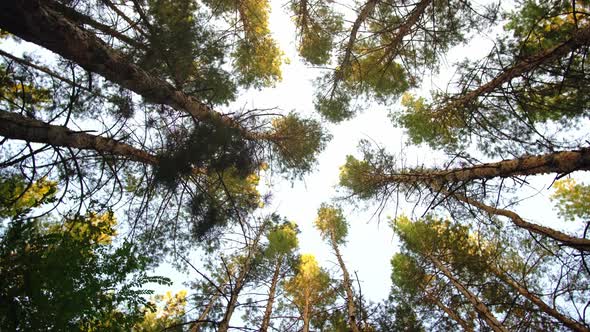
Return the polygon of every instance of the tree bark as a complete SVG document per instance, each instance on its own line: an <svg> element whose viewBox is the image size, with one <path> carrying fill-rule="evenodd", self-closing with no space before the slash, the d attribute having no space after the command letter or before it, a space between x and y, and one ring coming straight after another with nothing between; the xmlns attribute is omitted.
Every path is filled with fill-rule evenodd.
<svg viewBox="0 0 590 332"><path fill-rule="evenodd" d="M424 290L426 298L446 313L449 317L455 321L462 327L464 331L470 332L474 332L474 329L454 311L450 308L443 304L438 298L438 297L432 294L428 290Z"/></svg>
<svg viewBox="0 0 590 332"><path fill-rule="evenodd" d="M397 32L391 42L387 46L389 50L390 55L390 59L392 59L396 56L404 37L410 33L412 28L418 21L432 1L433 0L421 0L411 13L409 17L397 28Z"/></svg>
<svg viewBox="0 0 590 332"><path fill-rule="evenodd" d="M160 104L164 104L184 111L201 121L220 123L225 126L238 129L245 138L254 140L267 138L263 134L251 132L244 128L236 121L215 111L203 102L176 89L166 81L152 76L138 66L127 61L124 55L109 47L101 40L91 33L82 29L59 13L47 6L41 0L22 0L18 1L0 1L0 28L28 41L44 47L66 58L75 62L86 70L99 74L111 81L144 97L147 101Z"/></svg>
<svg viewBox="0 0 590 332"><path fill-rule="evenodd" d="M274 298L275 300L276 287L278 283L280 272L281 267L283 262L283 255L280 255L277 260L275 269L271 283L271 286L269 290L268 300L266 306L264 315L260 329L260 332L266 332L270 324L270 320L273 308Z"/></svg>
<svg viewBox="0 0 590 332"><path fill-rule="evenodd" d="M582 332L586 332L590 331L588 328L578 322L563 314L548 305L539 297L529 291L519 283L498 269L498 268L490 264L490 269L498 278L511 286L520 294L536 305L542 311L556 319L565 326L575 331Z"/></svg>
<svg viewBox="0 0 590 332"><path fill-rule="evenodd" d="M518 76L533 70L543 64L554 60L564 56L579 47L590 43L590 27L585 27L574 32L570 39L549 49L529 57L522 59L510 67L506 68L502 73L487 83L482 85L476 89L471 91L464 95L433 111L433 117L443 116L458 109L464 107L479 97L483 95L491 92L503 84L508 82Z"/></svg>
<svg viewBox="0 0 590 332"><path fill-rule="evenodd" d="M223 317L218 327L218 332L227 332L229 328L229 323L237 305L238 296L245 285L247 277L250 272L253 257L259 249L258 246L259 241L265 229L265 225L262 225L256 234L254 239L247 249L247 255L231 291L229 300Z"/></svg>
<svg viewBox="0 0 590 332"><path fill-rule="evenodd" d="M205 309L201 314L198 319L197 322L192 325L190 331L193 332L199 332L201 328L202 324L206 319L210 311L217 300L221 294L217 291L216 291L214 295L211 298L208 304Z"/></svg>
<svg viewBox="0 0 590 332"><path fill-rule="evenodd" d="M453 275L449 270L439 259L429 253L424 256L429 259L451 282L472 304L477 312L482 315L483 318L491 329L496 332L509 332L496 318L485 304L456 278Z"/></svg>
<svg viewBox="0 0 590 332"><path fill-rule="evenodd" d="M310 295L308 291L307 290L308 293L305 298L305 302L303 310L303 325L302 332L309 332L310 324L310 319L309 315L310 309L310 305L309 301Z"/></svg>
<svg viewBox="0 0 590 332"><path fill-rule="evenodd" d="M344 284L347 300L346 298L347 305L349 326L353 332L360 332L356 322L356 310L354 302L354 297L351 284L350 276L343 260L337 244L334 237L334 233L330 233L331 235L331 244L336 256L341 269L343 273Z"/></svg>
<svg viewBox="0 0 590 332"><path fill-rule="evenodd" d="M0 111L0 135L10 139L18 139L30 142L42 143L56 146L69 147L84 150L93 150L105 154L110 154L120 156L127 159L153 165L158 164L158 159L153 155L147 152L110 138L92 135L82 132L73 131L63 126L51 125L41 121L29 118L23 116L12 112Z"/></svg>
<svg viewBox="0 0 590 332"><path fill-rule="evenodd" d="M537 175L549 173L565 174L580 170L590 170L590 148L584 148L579 150L555 152L536 156L528 156L496 162L485 163L469 167L457 168L453 168L445 170L411 170L402 172L395 174L388 174L381 176L377 175L374 181L378 186L380 182L382 183L389 183L412 184L424 183L428 185L441 185L447 183L465 183L474 180L481 179L504 178L519 176Z"/></svg>
<svg viewBox="0 0 590 332"><path fill-rule="evenodd" d="M345 49L343 58L340 64L340 69L336 72L337 79L341 79L342 73L347 70L347 68L350 64L353 50L357 37L360 27L366 20L373 11L379 0L368 0L366 4L364 5L352 26L349 38L347 45ZM336 79L334 85L338 84Z"/></svg>
<svg viewBox="0 0 590 332"><path fill-rule="evenodd" d="M466 203L482 210L490 214L508 217L512 220L513 224L521 228L536 234L538 234L552 239L563 245L583 251L590 251L590 240L588 239L574 237L551 228L528 222L523 219L516 213L512 211L493 207L478 201L456 193L449 193L443 190L443 194L444 192L458 200Z"/></svg>

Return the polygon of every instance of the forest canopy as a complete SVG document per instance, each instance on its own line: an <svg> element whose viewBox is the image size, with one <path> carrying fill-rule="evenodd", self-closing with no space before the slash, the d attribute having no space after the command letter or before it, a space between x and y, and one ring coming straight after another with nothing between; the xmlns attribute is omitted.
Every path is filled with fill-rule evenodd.
<svg viewBox="0 0 590 332"><path fill-rule="evenodd" d="M590 59L590 0L570 0L499 2L416 0L271 0L5 0L0 2L0 281L0 330L103 331L445 331L590 331L590 132ZM388 271L376 286L364 281L383 270ZM372 289L388 289L376 298Z"/></svg>

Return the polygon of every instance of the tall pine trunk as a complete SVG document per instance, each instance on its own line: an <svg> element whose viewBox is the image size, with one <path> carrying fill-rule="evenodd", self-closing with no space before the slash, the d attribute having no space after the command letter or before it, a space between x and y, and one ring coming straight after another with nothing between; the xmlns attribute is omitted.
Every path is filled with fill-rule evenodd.
<svg viewBox="0 0 590 332"><path fill-rule="evenodd" d="M266 306L264 315L260 329L261 332L266 332L270 324L270 320L273 308L274 301L276 292L276 287L278 283L279 279L280 272L284 258L283 259L283 255L280 255L277 260L270 287L268 296L268 300Z"/></svg>
<svg viewBox="0 0 590 332"><path fill-rule="evenodd" d="M539 297L531 292L519 283L501 271L496 267L490 265L490 269L499 279L508 284L520 294L532 302L543 312L556 319L564 325L574 331L582 332L586 332L590 331L587 327L559 312L547 304Z"/></svg>
<svg viewBox="0 0 590 332"><path fill-rule="evenodd" d="M437 258L430 254L424 256L429 259L436 267L439 270L447 277L456 288L460 292L466 297L469 302L471 302L475 309L483 318L491 329L496 332L509 332L497 319L485 304L453 275L449 269Z"/></svg>
<svg viewBox="0 0 590 332"><path fill-rule="evenodd" d="M521 75L531 71L543 64L550 62L566 55L570 52L584 45L590 44L590 27L586 27L575 31L569 39L551 48L520 60L511 66L503 70L502 73L490 81L469 92L464 95L460 96L447 104L433 111L433 117L443 117L450 112L463 107L474 101L479 97L491 92L502 85Z"/></svg>
<svg viewBox="0 0 590 332"><path fill-rule="evenodd" d="M347 300L346 298L347 305L349 326L353 332L360 332L356 322L356 310L354 302L354 296L353 294L350 276L343 260L337 244L333 233L331 233L331 244L334 251L343 274L344 284Z"/></svg>
<svg viewBox="0 0 590 332"><path fill-rule="evenodd" d="M455 321L462 327L464 331L469 332L474 332L474 329L453 310L440 301L440 299L435 295L426 290L423 290L427 299L438 307L446 313L449 317Z"/></svg>
<svg viewBox="0 0 590 332"><path fill-rule="evenodd" d="M496 208L485 204L479 201L467 197L457 193L450 193L443 191L445 193L453 197L459 201L466 203L482 210L489 214L508 217L518 227L533 233L550 238L558 242L559 244L583 251L590 251L590 240L582 238L574 237L551 228L528 222L523 219L516 213L509 210Z"/></svg>
<svg viewBox="0 0 590 332"><path fill-rule="evenodd" d="M550 173L565 174L580 170L590 170L590 148L584 148L579 150L555 152L536 156L528 156L496 162L484 163L473 166L440 170L434 169L414 170L402 171L396 174L375 175L371 180L372 175L369 174L367 180L373 182L377 185L392 183L412 185L421 184L432 184L437 185L466 183L475 180L481 180L497 178L506 178L518 176L540 175Z"/></svg>

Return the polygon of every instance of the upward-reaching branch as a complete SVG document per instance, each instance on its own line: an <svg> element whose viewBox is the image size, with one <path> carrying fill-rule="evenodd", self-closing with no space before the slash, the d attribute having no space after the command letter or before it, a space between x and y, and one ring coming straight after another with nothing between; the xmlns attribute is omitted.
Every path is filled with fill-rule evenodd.
<svg viewBox="0 0 590 332"><path fill-rule="evenodd" d="M433 117L443 117L450 112L454 112L457 109L464 107L479 97L493 91L500 86L523 74L531 71L543 64L554 60L566 55L581 46L590 44L590 27L586 27L578 30L566 41L551 48L529 57L522 59L504 70L500 74L490 81L471 91L453 100L447 104L437 109L433 110Z"/></svg>
<svg viewBox="0 0 590 332"><path fill-rule="evenodd" d="M509 332L497 319L486 305L474 294L454 276L448 268L436 257L430 254L426 254L425 257L429 259L451 282L473 305L476 311L481 314L483 318L491 329L496 332Z"/></svg>
<svg viewBox="0 0 590 332"><path fill-rule="evenodd" d="M379 1L377 0L369 0L363 7L352 26L349 38L339 68L336 73L336 78L334 84L336 86L338 80L342 78L343 73L347 70L347 68L350 64L352 56L353 49L358 35L358 32L361 26L367 19L371 14Z"/></svg>
<svg viewBox="0 0 590 332"><path fill-rule="evenodd" d="M533 293L532 293L522 285L515 280L510 276L503 272L493 264L490 264L490 269L498 278L511 286L520 294L539 307L542 311L555 318L565 326L575 331L582 332L586 332L590 331L589 329L578 322L563 314L546 304L543 300Z"/></svg>
<svg viewBox="0 0 590 332"><path fill-rule="evenodd" d="M584 251L590 251L590 240L571 236L551 228L531 223L526 221L516 213L509 210L496 208L485 204L479 201L467 197L458 193L450 193L443 190L443 193L447 194L460 201L466 203L482 210L489 214L503 216L510 218L515 225L526 230L552 239L563 245Z"/></svg>
<svg viewBox="0 0 590 332"><path fill-rule="evenodd" d="M398 27L395 35L387 46L390 59L393 59L397 54L399 50L404 37L411 33L412 29L416 24L425 11L428 6L433 0L421 0L411 13L409 17Z"/></svg>

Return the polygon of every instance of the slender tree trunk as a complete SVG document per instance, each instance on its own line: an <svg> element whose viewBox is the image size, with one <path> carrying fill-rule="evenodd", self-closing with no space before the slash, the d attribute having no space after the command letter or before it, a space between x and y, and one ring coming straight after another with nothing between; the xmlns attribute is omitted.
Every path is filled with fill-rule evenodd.
<svg viewBox="0 0 590 332"><path fill-rule="evenodd" d="M241 279L242 275L241 273L239 278L236 282L233 289L230 295L230 299L226 307L226 310L222 319L218 327L218 332L227 332L229 328L229 324L234 311L236 307L239 294L243 287L243 282Z"/></svg>
<svg viewBox="0 0 590 332"><path fill-rule="evenodd" d="M354 297L352 289L350 276L343 260L337 244L334 237L334 233L330 233L331 235L331 244L334 251L343 274L344 284L346 294L347 298L348 322L350 327L353 332L360 332L356 322L356 310L354 302Z"/></svg>
<svg viewBox="0 0 590 332"><path fill-rule="evenodd" d="M42 143L56 146L69 147L84 150L93 150L100 153L116 155L132 160L152 165L156 165L158 161L155 156L147 152L133 147L127 144L119 142L113 139L92 135L82 132L73 131L63 126L52 125L14 113L0 110L0 135L10 139L18 139L30 142Z"/></svg>
<svg viewBox="0 0 590 332"><path fill-rule="evenodd" d="M336 76L334 82L334 88L337 85L339 80L342 79L344 71L347 71L351 61L353 49L357 38L358 32L361 26L367 19L373 11L379 0L368 0L361 10L352 26L349 36L348 42L346 47L344 51L344 55L340 64L340 69L336 71Z"/></svg>
<svg viewBox="0 0 590 332"><path fill-rule="evenodd" d="M403 21L403 22L397 29L397 31L394 37L387 47L389 51L391 60L397 55L397 54L403 40L403 38L409 34L414 26L422 16L428 6L434 0L421 0L411 13L409 17Z"/></svg>
<svg viewBox="0 0 590 332"><path fill-rule="evenodd" d="M219 122L226 126L238 129L246 139L264 139L265 135L252 133L241 126L238 122L227 116L221 115L199 100L176 89L169 83L151 75L138 66L127 61L124 55L109 47L101 40L91 33L82 29L59 13L43 4L50 1L30 0L0 1L0 28L28 41L44 47L76 63L87 70L101 75L111 81L144 97L147 101L166 105L183 110L197 119L206 122Z"/></svg>
<svg viewBox="0 0 590 332"><path fill-rule="evenodd" d="M309 318L310 310L310 305L309 300L310 294L306 294L306 296L303 311L303 327L302 332L309 332L310 324L310 316Z"/></svg>
<svg viewBox="0 0 590 332"><path fill-rule="evenodd" d="M259 249L258 244L261 237L264 232L266 224L263 224L256 234L254 239L248 247L247 251L247 255L243 264L240 268L240 271L232 289L230 296L230 298L225 311L224 316L218 327L218 332L227 332L229 328L229 323L237 305L238 297L244 286L247 278L252 266L252 261Z"/></svg>
<svg viewBox="0 0 590 332"><path fill-rule="evenodd" d="M554 60L564 56L573 50L590 43L590 26L576 30L573 34L570 39L549 49L532 56L522 59L510 67L506 68L502 73L487 83L482 85L476 89L452 101L440 108L433 111L435 117L440 116L444 116L448 113L462 108L481 96L491 92L503 84L508 82L518 76L533 70L543 64Z"/></svg>
<svg viewBox="0 0 590 332"><path fill-rule="evenodd" d="M199 332L203 323L207 318L210 311L213 307L217 300L220 296L221 295L217 290L214 295L211 298L208 304L205 309L201 314L198 319L196 323L194 323L191 327L191 332Z"/></svg>
<svg viewBox="0 0 590 332"><path fill-rule="evenodd" d="M483 318L491 329L496 332L509 332L496 318L485 304L456 278L455 278L451 272L439 259L429 253L424 256L429 259L451 282L472 304L477 312L482 315Z"/></svg>
<svg viewBox="0 0 590 332"><path fill-rule="evenodd" d="M588 328L578 322L559 312L547 304L540 298L536 295L530 292L523 286L512 278L501 271L496 267L490 264L490 269L498 278L511 286L520 294L539 307L540 310L556 319L565 326L575 331L582 332L586 332L590 331Z"/></svg>
<svg viewBox="0 0 590 332"><path fill-rule="evenodd" d="M550 238L565 246L571 247L583 251L590 251L590 240L582 238L574 237L551 228L528 222L523 219L516 213L512 211L493 207L485 204L481 202L456 193L449 193L443 190L444 192L458 200L466 203L482 210L490 214L507 217L511 219L514 225L531 232L546 237Z"/></svg>
<svg viewBox="0 0 590 332"><path fill-rule="evenodd" d="M497 162L485 163L469 167L458 168L454 168L443 170L414 170L404 171L397 174L376 175L372 181L369 175L368 180L378 185L390 183L394 183L414 185L420 183L425 183L429 185L439 186L446 183L464 183L478 179L506 178L510 177L519 176L537 175L549 173L567 174L574 171L583 170L590 170L590 148L584 148L579 150L557 152L534 156L529 156Z"/></svg>
<svg viewBox="0 0 590 332"><path fill-rule="evenodd" d="M433 294L426 290L424 290L426 298L446 313L449 317L455 321L462 327L464 331L470 332L474 332L474 329L453 310L445 305L439 300L437 296Z"/></svg>
<svg viewBox="0 0 590 332"><path fill-rule="evenodd" d="M260 332L266 332L268 329L273 308L274 298L275 300L276 287L278 283L279 279L280 272L284 258L283 255L280 255L277 260L271 284L269 291L268 300L266 306L264 315L260 329Z"/></svg>

